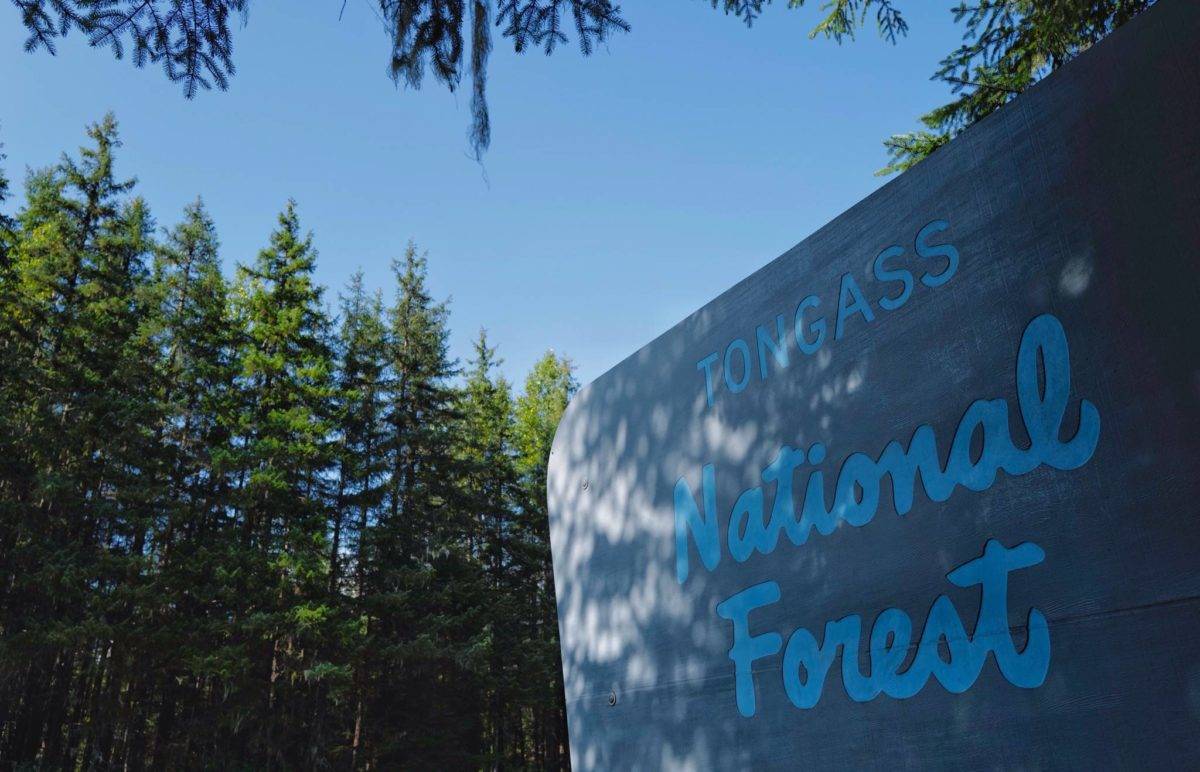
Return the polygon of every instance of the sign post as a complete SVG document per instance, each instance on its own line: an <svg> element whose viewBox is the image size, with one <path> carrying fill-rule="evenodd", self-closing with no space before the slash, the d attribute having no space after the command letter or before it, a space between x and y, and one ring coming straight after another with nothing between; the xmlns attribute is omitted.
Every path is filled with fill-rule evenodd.
<svg viewBox="0 0 1200 772"><path fill-rule="evenodd" d="M558 428L549 470L551 528L572 761L576 769L1124 766L1200 765L1200 45L1200 5L1165 0L665 333L580 392Z"/></svg>

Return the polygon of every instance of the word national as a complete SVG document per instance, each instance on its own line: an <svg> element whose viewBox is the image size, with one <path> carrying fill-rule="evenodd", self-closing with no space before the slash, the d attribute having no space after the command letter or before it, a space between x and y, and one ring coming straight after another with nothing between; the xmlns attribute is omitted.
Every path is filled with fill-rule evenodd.
<svg viewBox="0 0 1200 772"><path fill-rule="evenodd" d="M925 495L934 502L946 501L958 485L977 492L991 488L1000 469L1013 476L1027 474L1044 464L1061 471L1079 468L1093 456L1099 438L1100 418L1096 407L1086 399L1080 401L1078 427L1073 437L1064 440L1060 436L1069 398L1071 375L1066 335L1058 319L1048 314L1035 317L1024 331L1016 361L1017 401L1030 446L1018 448L1010 435L1008 403L1002 399L979 399L969 405L956 428L945 467L941 466L935 433L928 424L917 427L907 446L893 439L875 459L862 451L849 454L838 473L832 505L826 503L824 472L820 468L809 471L797 517L794 476L806 462L814 466L825 460L825 446L816 442L807 452L784 445L761 473L764 484L774 484L775 496L767 518L762 485L741 491L727 520L726 549L736 562L744 562L755 552L766 555L774 551L782 533L797 547L806 543L812 530L827 536L843 521L858 528L872 521L880 504L882 478L891 475L892 502L897 514L903 516L913 507L918 472ZM687 480L681 476L674 487L674 521L677 579L681 585L690 577L689 533L704 567L713 572L723 557L713 464L701 468L703 515ZM982 431L982 451L977 461L972 459L972 438ZM1044 387L1039 387L1039 360L1044 374Z"/></svg>
<svg viewBox="0 0 1200 772"><path fill-rule="evenodd" d="M728 517L725 544L734 561L745 562L753 553L770 554L784 533L796 547L805 544L813 530L829 536L843 521L858 528L872 521L879 507L884 476L890 476L895 513L904 516L913 506L918 477L929 500L946 501L958 485L980 492L992 486L1000 469L1017 477L1045 465L1061 470L1077 469L1093 456L1099 439L1100 419L1096 406L1080 399L1078 427L1070 438L1061 437L1070 395L1071 372L1066 335L1058 319L1048 314L1033 318L1023 333L1016 360L1017 403L1029 445L1019 448L1010 434L1008 402L998 398L972 401L958 423L944 467L931 425L917 427L907 446L893 439L876 458L858 451L846 457L838 474L832 505L827 505L821 464L827 454L819 442L804 451L784 445L761 473L764 485L774 484L775 496L768 515L761 485L740 492ZM1004 679L1019 687L1034 688L1044 683L1051 658L1047 618L1035 608L1029 611L1026 643L1019 653L1008 628L1008 575L1043 562L1045 553L1030 541L1009 549L994 539L987 541L983 554L948 573L948 581L962 589L980 584L982 598L973 632L969 635L951 599L943 594L934 601L910 663L914 623L902 609L887 608L876 617L868 643L869 675L860 670L863 619L856 614L826 623L822 643L804 626L793 630L785 648L780 633L751 634L749 613L781 600L780 585L772 579L750 586L716 605L716 614L732 623L733 642L728 655L734 664L736 704L743 717L756 715L754 662L783 653L782 678L787 698L799 709L813 708L820 699L826 677L841 649L843 687L852 700L865 703L883 693L898 700L914 696L933 677L950 693L963 693L975 683L991 653ZM685 477L674 488L677 581L684 584L690 575L689 533L705 569L713 572L723 558L714 468L711 463L701 468L703 514ZM796 471L810 463L798 513L794 494ZM980 433L983 447L975 460L972 445Z"/></svg>

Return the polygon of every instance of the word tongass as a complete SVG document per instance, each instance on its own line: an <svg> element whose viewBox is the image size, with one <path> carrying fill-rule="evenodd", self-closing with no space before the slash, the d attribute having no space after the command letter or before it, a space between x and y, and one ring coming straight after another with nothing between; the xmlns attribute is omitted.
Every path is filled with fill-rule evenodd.
<svg viewBox="0 0 1200 772"><path fill-rule="evenodd" d="M1016 362L1016 383L1019 409L1030 444L1018 449L1009 432L1009 404L1003 399L977 400L970 404L957 426L945 466L941 466L934 430L927 424L918 427L906 447L896 439L887 444L877 458L858 451L847 456L838 474L832 507L826 505L824 471L813 468L805 484L799 519L793 494L795 473L806 461L815 466L825 460L825 447L818 442L805 451L784 445L761 473L764 484L775 484L775 495L768 520L765 515L763 485L741 491L728 518L726 545L733 560L744 563L755 551L765 555L774 551L783 532L796 547L805 544L813 528L823 535L832 534L841 519L856 528L870 523L878 510L882 477L890 474L894 511L904 516L913 506L917 475L928 498L936 502L946 501L959 484L976 492L992 487L999 469L1015 476L1029 473L1044 464L1059 470L1077 469L1092 457L1099 438L1100 418L1096 407L1087 399L1080 400L1078 429L1069 440L1059 438L1070 394L1071 372L1065 331L1057 318L1047 313L1032 320L1023 334ZM674 516L677 580L683 585L690 573L688 533L705 568L713 572L722 559L721 536L718 521L714 465L708 464L701 469L703 516L686 478L681 477L674 487ZM982 431L982 454L972 461L972 440L977 431ZM1044 388L1039 388L1039 359L1044 373Z"/></svg>
<svg viewBox="0 0 1200 772"><path fill-rule="evenodd" d="M953 602L943 594L932 605L913 662L901 673L913 639L911 618L898 608L888 608L877 616L869 637L870 675L863 675L858 668L862 619L855 614L827 623L821 646L807 628L797 628L790 636L783 656L782 677L788 699L799 709L813 708L820 698L828 671L842 646L842 682L848 697L857 702L868 702L882 693L897 699L913 697L933 676L949 693L962 693L974 684L991 652L1004 678L1018 687L1035 688L1043 683L1051 661L1048 623L1040 611L1031 608L1028 618L1028 637L1022 652L1017 652L1008 626L1007 587L1008 573L1043 562L1044 550L1029 541L1008 550L996 540L988 540L983 554L951 571L946 578L958 587L982 586L982 598L973 635L968 636ZM756 697L752 672L753 661L777 654L783 643L779 633L749 634L748 612L780 600L779 584L770 580L745 589L717 606L717 614L733 622L734 642L728 656L734 662L736 702L740 713L747 718L756 713ZM939 641L945 639L950 660L939 655Z"/></svg>
<svg viewBox="0 0 1200 772"><path fill-rule="evenodd" d="M949 281L957 271L961 255L953 244L929 244L931 238L950 227L946 220L933 220L920 229L914 238L913 249L917 257L929 262L918 278L904 263L895 260L905 255L905 249L896 244L882 250L870 264L871 276L878 282L896 286L877 298L876 305L884 311L893 311L903 306L913 294L917 281L930 288L940 287ZM757 325L753 336L759 379L766 381L772 369L782 369L788 367L792 338L800 353L812 356L824 345L829 331L825 316L820 315L821 298L813 294L802 298L792 314L777 314L772 325ZM723 357L720 351L714 351L696 362L696 370L703 375L706 403L710 408L714 403L716 387L723 382L730 394L740 394L751 382L754 370L751 346L745 338L737 337L725 345ZM864 323L874 322L875 312L852 272L840 276L833 339L840 340L845 334L848 321L856 314L861 315Z"/></svg>

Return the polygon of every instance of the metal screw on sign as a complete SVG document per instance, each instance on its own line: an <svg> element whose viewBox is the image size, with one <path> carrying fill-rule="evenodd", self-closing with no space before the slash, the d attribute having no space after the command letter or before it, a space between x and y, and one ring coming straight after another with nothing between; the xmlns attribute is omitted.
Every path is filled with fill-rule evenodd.
<svg viewBox="0 0 1200 772"><path fill-rule="evenodd" d="M608 700L608 704L611 708L616 705L618 700L617 695L614 688L610 693Z"/></svg>
<svg viewBox="0 0 1200 772"><path fill-rule="evenodd" d="M586 479L584 479L582 483L582 489L585 491L589 490L590 486L590 481Z"/></svg>

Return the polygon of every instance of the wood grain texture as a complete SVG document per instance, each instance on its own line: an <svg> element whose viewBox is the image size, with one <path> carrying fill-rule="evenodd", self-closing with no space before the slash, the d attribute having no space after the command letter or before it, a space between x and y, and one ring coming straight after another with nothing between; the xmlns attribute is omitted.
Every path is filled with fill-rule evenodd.
<svg viewBox="0 0 1200 772"><path fill-rule="evenodd" d="M551 526L573 765L578 769L936 767L1200 767L1200 45L1200 3L1164 0L1148 12L665 333L580 392L560 425L550 465ZM1060 320L1069 340L1072 383L1065 428L1070 432L1082 397L1097 405L1102 423L1099 445L1086 465L1066 472L1046 467L935 503L919 491L912 510L900 518L886 502L873 521L736 563L726 553L715 572L701 569L693 551L689 581L676 580L673 489L681 475L698 491L701 465L713 462L722 532L738 491L763 483L759 474L782 444L827 446L826 475L854 450L877 455L892 438L906 441L918 424L932 425L944 453L967 406L977 399L1016 400L1014 369L1023 329L1045 312ZM1031 540L1045 549L1045 562L1009 576L1009 622L1019 643L1030 607L1048 618L1053 652L1045 684L1028 690L1007 683L991 659L971 689L952 695L933 682L911 699L852 702L832 670L816 708L798 710L784 696L778 655L756 664L757 715L744 719L735 705L730 624L713 612L717 603L759 581L778 581L783 598L751 615L753 632L821 631L826 621L860 613L868 626L885 607L901 608L919 629L936 596L947 594L971 627L980 591L951 586L945 573L976 556L993 537L1008 546ZM742 336L754 347L754 330L816 293L832 327L840 276L849 271L861 282L877 318L848 320L846 335L807 357L792 349L788 367L734 395L720 390L707 408L697 361ZM956 275L942 287L917 286L907 304L889 313L876 305L884 286L868 285L874 256L891 243L911 247L914 233L935 218L950 224L940 237L962 253Z"/></svg>

